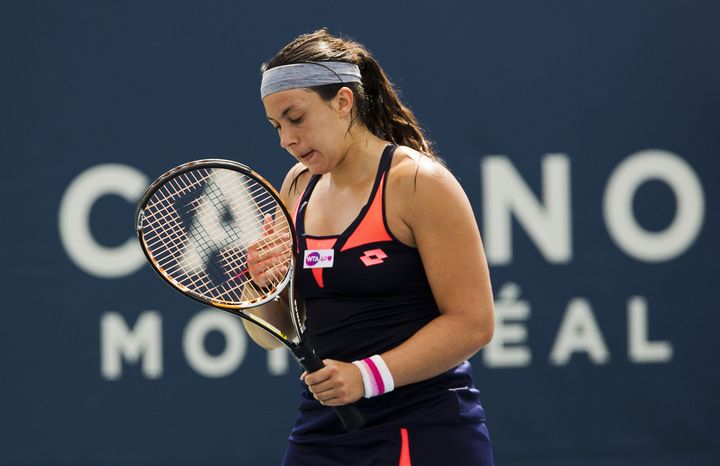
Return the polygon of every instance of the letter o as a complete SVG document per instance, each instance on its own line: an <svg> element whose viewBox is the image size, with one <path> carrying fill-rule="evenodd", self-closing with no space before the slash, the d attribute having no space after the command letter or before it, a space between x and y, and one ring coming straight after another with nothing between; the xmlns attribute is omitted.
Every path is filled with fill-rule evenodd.
<svg viewBox="0 0 720 466"><path fill-rule="evenodd" d="M613 241L626 253L634 258L648 262L659 262L671 260L687 250L699 234L704 218L704 197L701 182L689 164L680 157L672 153L660 150L648 150L635 153L622 162L613 172L606 186L603 203L603 213L608 230ZM658 232L647 231L638 224L634 216L632 207L633 199L639 187L648 180L658 180L669 185L677 201L677 208L674 219L668 227Z"/></svg>
<svg viewBox="0 0 720 466"><path fill-rule="evenodd" d="M195 371L204 376L212 378L226 377L237 369L245 357L247 344L245 336L245 332L239 319L216 309L207 309L197 314L188 324L183 335L183 347L188 363ZM226 344L223 352L218 355L211 355L206 351L204 343L206 336L210 331L218 331L223 334Z"/></svg>
<svg viewBox="0 0 720 466"><path fill-rule="evenodd" d="M131 274L144 265L145 259L136 239L132 237L119 246L110 248L99 244L92 235L90 224L90 215L92 207L99 198L108 195L117 195L134 204L145 190L149 182L143 173L130 166L118 164L102 164L90 168L79 174L68 186L61 200L59 211L59 231L61 242L68 255L75 264L88 274L101 278L120 278Z"/></svg>

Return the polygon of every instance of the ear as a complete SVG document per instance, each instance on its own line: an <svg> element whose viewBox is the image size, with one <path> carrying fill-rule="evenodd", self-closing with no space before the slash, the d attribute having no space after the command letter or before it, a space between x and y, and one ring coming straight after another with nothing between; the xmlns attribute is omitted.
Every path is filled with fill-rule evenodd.
<svg viewBox="0 0 720 466"><path fill-rule="evenodd" d="M341 117L345 117L351 114L354 103L354 95L351 89L347 87L341 87L335 97L336 107Z"/></svg>

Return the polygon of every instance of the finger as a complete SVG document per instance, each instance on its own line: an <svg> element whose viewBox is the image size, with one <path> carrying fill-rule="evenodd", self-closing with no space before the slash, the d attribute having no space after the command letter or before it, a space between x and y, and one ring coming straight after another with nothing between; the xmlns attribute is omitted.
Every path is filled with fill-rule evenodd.
<svg viewBox="0 0 720 466"><path fill-rule="evenodd" d="M330 379L331 374L327 367L324 367L316 371L308 374L307 374L304 380L307 385L310 386L319 384L325 381Z"/></svg>
<svg viewBox="0 0 720 466"><path fill-rule="evenodd" d="M274 281L280 280L286 275L289 269L287 261L283 261L279 258L270 258L272 259L260 261L252 272L254 277L259 280Z"/></svg>
<svg viewBox="0 0 720 466"><path fill-rule="evenodd" d="M325 398L330 398L329 393L332 392L335 387L333 382L329 379L327 380L316 384L308 385L309 390L313 393L316 397L322 394L325 394Z"/></svg>
<svg viewBox="0 0 720 466"><path fill-rule="evenodd" d="M333 402L337 402L339 400L338 399L335 395L328 391L321 394L315 394L313 395L315 399L321 403L321 404L330 406Z"/></svg>
<svg viewBox="0 0 720 466"><path fill-rule="evenodd" d="M287 266L290 261L291 257L290 255L283 252L276 251L276 253L261 257L257 262L258 269L276 276L281 276L285 274L278 269L287 269Z"/></svg>
<svg viewBox="0 0 720 466"><path fill-rule="evenodd" d="M343 391L331 390L333 391L327 391L317 395L313 395L315 399L325 406L340 406L348 404L354 401Z"/></svg>
<svg viewBox="0 0 720 466"><path fill-rule="evenodd" d="M344 401L342 398L338 397L333 397L326 400L317 400L324 406L334 407L337 406L342 406L348 404L348 402Z"/></svg>
<svg viewBox="0 0 720 466"><path fill-rule="evenodd" d="M267 236L273 233L274 231L273 219L271 215L270 214L266 214L264 218L263 227L263 231L265 236Z"/></svg>

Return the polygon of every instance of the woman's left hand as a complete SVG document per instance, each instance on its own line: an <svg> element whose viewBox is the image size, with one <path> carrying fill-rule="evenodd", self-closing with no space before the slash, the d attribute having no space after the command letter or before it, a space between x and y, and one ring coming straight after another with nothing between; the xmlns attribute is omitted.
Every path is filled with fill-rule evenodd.
<svg viewBox="0 0 720 466"><path fill-rule="evenodd" d="M322 404L326 406L339 406L349 404L354 402L361 398L364 394L364 387L362 377L359 369L351 363L346 363L330 359L323 360L325 367L309 374L305 372L301 375L301 379L307 384L310 391L317 400Z"/></svg>

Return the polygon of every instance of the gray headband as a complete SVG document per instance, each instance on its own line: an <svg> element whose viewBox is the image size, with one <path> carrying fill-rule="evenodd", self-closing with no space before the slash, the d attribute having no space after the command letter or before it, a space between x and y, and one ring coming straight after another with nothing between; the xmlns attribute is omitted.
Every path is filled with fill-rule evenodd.
<svg viewBox="0 0 720 466"><path fill-rule="evenodd" d="M264 72L262 76L261 93L262 98L270 94L289 89L310 87L323 85L356 82L361 82L361 74L357 65L345 62L323 61L285 65L272 68Z"/></svg>

